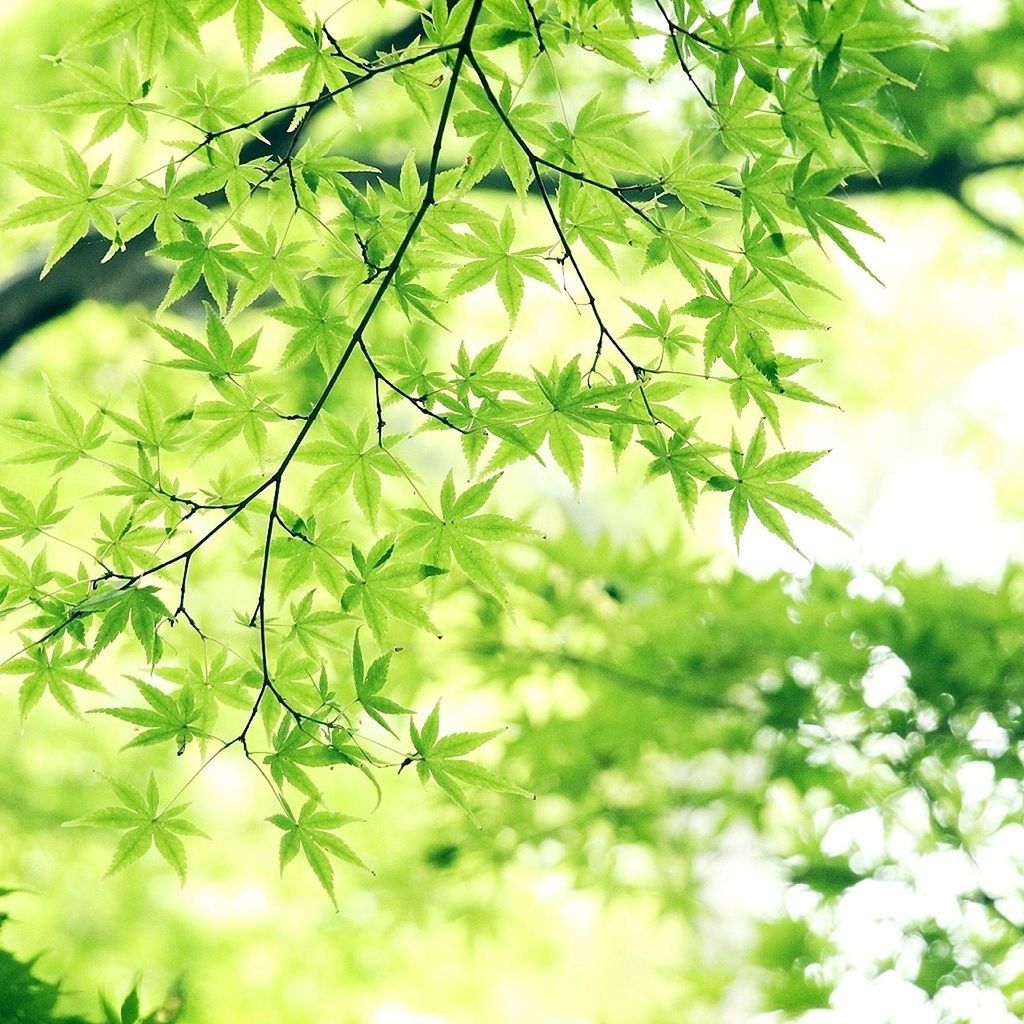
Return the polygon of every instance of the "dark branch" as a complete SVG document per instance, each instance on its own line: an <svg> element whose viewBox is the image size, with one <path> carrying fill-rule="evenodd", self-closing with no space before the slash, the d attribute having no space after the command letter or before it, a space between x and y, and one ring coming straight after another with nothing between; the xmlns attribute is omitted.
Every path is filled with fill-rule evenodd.
<svg viewBox="0 0 1024 1024"><path fill-rule="evenodd" d="M100 263L111 243L93 230L65 255L55 271L40 281L42 262L38 260L0 286L0 358L13 347L21 337L88 300L118 304L141 303L150 308L156 308L165 294L169 275L145 256L156 243L152 228L133 238L124 250L106 263ZM265 118L258 137L250 138L241 148L240 163L263 159L282 161L293 145L295 133L288 130L294 117L294 107ZM421 35L421 22L417 18L375 41L369 49L378 58L407 47ZM179 305L178 309L200 311L202 302L211 298L201 282ZM215 193L202 199L210 206L221 205L225 200L223 193Z"/></svg>
<svg viewBox="0 0 1024 1024"><path fill-rule="evenodd" d="M23 336L87 300L119 304L138 303L156 309L166 291L169 274L145 256L156 242L152 231L145 231L106 264L100 262L110 243L92 231L65 256L56 270L40 281L41 259L0 286L0 358ZM1024 158L980 163L948 150L927 161L884 166L876 177L862 175L851 178L838 194L845 196L906 191L932 192L951 198L982 226L1015 242L1024 243L1021 233L980 209L968 194L968 182L991 171L1024 167ZM676 201L655 183L630 182L611 187L588 180L586 176L538 157L538 172L530 183L530 192L543 199L542 190L563 174L613 193L631 212L651 224L642 203L657 197L663 206L673 207ZM259 116L260 136L251 138L242 147L241 161L267 160L276 167L293 151L297 132L288 132L297 108L291 107ZM360 72L353 85L379 66L373 62L410 45L422 35L420 19L414 19L369 46L370 56L338 54ZM201 312L200 303L210 298L201 282L177 307L186 313ZM480 187L501 192L513 190L505 174L493 170L478 183ZM712 47L710 41L684 30L669 19L669 29L677 45L681 36L696 46ZM389 164L381 167L380 179L397 185L401 166ZM308 103L305 124L326 104L329 94ZM211 206L223 203L222 193L214 193L203 200ZM539 20L536 25L538 46L543 42ZM362 162L377 164L373 154L366 154ZM426 169L420 168L421 181Z"/></svg>

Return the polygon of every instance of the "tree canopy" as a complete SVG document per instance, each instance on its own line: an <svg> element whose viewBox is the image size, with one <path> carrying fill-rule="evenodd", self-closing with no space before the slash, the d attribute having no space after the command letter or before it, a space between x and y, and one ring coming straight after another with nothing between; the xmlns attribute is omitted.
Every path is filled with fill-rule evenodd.
<svg viewBox="0 0 1024 1024"><path fill-rule="evenodd" d="M827 1003L845 968L829 930L865 891L913 893L915 872L938 851L957 851L975 882L956 893L956 913L903 923L920 956L916 982L930 997L961 983L1009 1000L1019 924L978 868L1020 814L1018 577L1010 572L998 593L899 572L885 582L819 569L803 581L708 580L675 549L585 544L536 513L537 481L558 478L579 498L601 462L641 468L651 493L670 495L680 535L708 503L722 509L737 547L753 522L798 551L794 516L845 529L801 479L828 451L787 445L787 410L834 401L814 387L823 252L874 276L860 242L879 236L846 194L895 181L931 181L1006 234L1014 231L975 204L970 178L1017 167L991 148L1004 105L969 132L954 110L932 117L914 87L922 77L953 93L942 48L910 5L850 0L653 0L461 0L325 9L311 0L115 0L61 26L28 117L58 131L5 160L12 192L0 225L46 243L40 266L5 286L0 345L87 297L128 305L132 345L118 379L74 389L52 379L4 423L14 472L0 486L0 612L16 641L3 665L27 724L42 701L117 724L126 749L102 799L93 791L67 825L113 829L108 874L155 852L184 883L191 849L208 836L197 786L213 766L235 756L262 777L267 806L256 813L283 869L299 859L337 909L341 873L377 866L349 831L415 775L465 816L422 856L431 873L505 863L522 846L556 847L574 871L617 890L648 886L700 934L703 868L741 835L757 861L800 905L753 921L733 971L717 961L699 996L709 1013L739 987L745 1004L794 1016ZM423 704L424 680L480 674L509 699L471 723L443 685ZM884 838L870 847L850 833L869 811ZM551 687L538 709L523 695L536 676ZM620 850L642 850L626 871Z"/></svg>

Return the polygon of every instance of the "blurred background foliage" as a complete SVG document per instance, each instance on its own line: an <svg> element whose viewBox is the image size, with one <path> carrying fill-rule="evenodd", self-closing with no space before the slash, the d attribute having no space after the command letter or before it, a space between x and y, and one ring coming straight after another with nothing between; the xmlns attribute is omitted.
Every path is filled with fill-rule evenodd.
<svg viewBox="0 0 1024 1024"><path fill-rule="evenodd" d="M813 386L844 409L790 408L787 441L795 447L833 447L812 485L855 533L850 542L808 525L796 539L824 567L813 570L765 534L749 537L737 559L720 511L705 511L684 535L663 481L638 494L641 467L590 464L580 502L552 476L517 466L518 508L546 527L547 541L517 564L514 616L470 590L448 595L442 610L445 640L410 643L395 660L398 700L424 709L441 695L451 725L479 729L507 722L501 770L538 793L537 801L481 800L482 832L408 773L390 778L381 807L351 833L376 875L341 874L338 914L300 871L277 880L275 840L261 819L273 809L257 775L238 761L215 761L189 791L196 820L215 840L194 844L187 887L149 858L108 880L109 837L59 826L104 801L104 776L160 772L182 784L199 763L116 749L126 736L116 722L74 719L44 704L23 727L6 686L0 716L0 884L23 890L6 895L0 991L36 991L32 1023L102 1019L97 989L117 1007L141 971L144 1012L160 1007L180 977L188 1024L331 1020L377 1024L461 1024L531 1020L554 1024L727 1024L746 1021L1000 1023L1024 1016L1024 851L1021 701L1024 664L1021 485L1024 232L1024 2L930 3L925 21L949 48L890 58L920 88L893 92L894 109L930 157L885 153L878 180L855 181L865 215L887 238L865 254L886 287L821 257L817 271L839 297L816 299L812 312L833 327L807 350L822 360ZM74 301L66 315L26 324L0 363L0 415L33 415L43 402L43 379L81 404L131 403L158 352L130 302ZM0 110L0 158L43 158L57 151L52 116L30 110L62 86L37 55L55 52L95 3L7 2L0 13L6 99ZM575 331L572 314L528 294L522 315L527 363L553 334ZM360 127L370 162L401 161L403 132L380 106ZM459 305L455 337L489 339L485 298ZM336 778L333 804L366 815L374 796L359 780ZM0 274L15 284L35 239L5 237ZM663 96L668 137L699 117L698 107ZM376 4L353 4L348 35L381 25ZM424 443L420 462L441 477L455 450ZM211 607L242 582L211 566ZM64 537L87 539L92 521L79 507ZM46 486L42 471L18 467L19 487ZM142 144L120 157L144 170L153 154ZM580 73L561 89L615 88ZM225 60L222 83L244 85L239 67ZM160 380L169 410L191 399L170 389ZM21 186L4 174L5 206Z"/></svg>

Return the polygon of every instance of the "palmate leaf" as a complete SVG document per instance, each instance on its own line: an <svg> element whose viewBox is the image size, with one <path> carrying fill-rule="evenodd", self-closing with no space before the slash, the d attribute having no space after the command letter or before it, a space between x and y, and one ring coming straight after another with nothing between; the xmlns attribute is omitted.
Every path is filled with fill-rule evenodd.
<svg viewBox="0 0 1024 1024"><path fill-rule="evenodd" d="M772 356L774 375L770 378L765 376L743 352L723 355L723 360L735 376L730 386L730 396L737 413L742 413L752 399L768 422L779 442L783 442L781 419L776 399L780 398L837 408L835 404L819 396L792 378L801 370L818 362L812 359L802 359L777 353Z"/></svg>
<svg viewBox="0 0 1024 1024"><path fill-rule="evenodd" d="M141 732L124 747L129 748L153 745L163 743L173 743L179 756L183 754L188 743L193 739L205 735L198 726L201 712L196 703L193 691L188 688L181 688L177 694L170 694L143 680L130 676L131 681L137 686L148 707L132 707L128 706L95 709L94 713L104 714L143 728Z"/></svg>
<svg viewBox="0 0 1024 1024"><path fill-rule="evenodd" d="M272 406L273 396L264 397L246 390L230 379L211 376L211 383L220 396L220 400L203 402L196 406L195 414L198 419L213 420L213 425L196 440L199 450L216 451L236 437L241 437L250 453L262 462L265 454L268 438L268 425L277 422L279 418Z"/></svg>
<svg viewBox="0 0 1024 1024"><path fill-rule="evenodd" d="M874 96L878 87L877 75L867 71L842 72L845 35L839 32L834 44L822 60L812 71L810 82L818 103L824 125L830 134L839 133L850 145L866 166L871 167L866 146L881 144L903 148L921 156L925 155L924 151L899 131L887 120L863 102Z"/></svg>
<svg viewBox="0 0 1024 1024"><path fill-rule="evenodd" d="M709 215L709 211L717 208L736 210L740 209L740 200L735 194L734 187L726 184L725 179L735 176L735 168L727 163L698 163L689 141L684 141L662 165L659 180L663 181L666 190L674 196L687 211L702 219Z"/></svg>
<svg viewBox="0 0 1024 1024"><path fill-rule="evenodd" d="M318 881L337 908L332 859L345 861L373 873L351 848L334 832L342 826L358 819L320 809L315 799L310 799L303 806L297 818L290 810L273 815L267 819L285 833L280 840L279 857L281 870L301 852Z"/></svg>
<svg viewBox="0 0 1024 1024"><path fill-rule="evenodd" d="M440 701L438 701L421 727L417 727L414 721L410 719L410 736L416 752L417 771L422 781L433 780L457 806L464 810L477 827L481 827L463 791L462 785L535 799L532 793L504 779L492 771L464 758L468 754L504 731L500 729L486 732L458 732L439 738Z"/></svg>
<svg viewBox="0 0 1024 1024"><path fill-rule="evenodd" d="M557 282L540 258L546 251L544 246L517 250L511 248L516 233L511 211L507 208L498 228L485 221L474 225L474 235L458 236L460 247L469 258L453 276L449 284L449 294L456 296L481 287L493 281L510 320L515 322L524 292L523 278L529 277L557 289Z"/></svg>
<svg viewBox="0 0 1024 1024"><path fill-rule="evenodd" d="M653 478L667 475L672 482L677 499L688 520L692 520L699 494L699 483L707 480L716 473L716 466L711 458L727 450L720 446L694 438L695 420L683 424L670 434L656 430L638 441L653 457L647 472Z"/></svg>
<svg viewBox="0 0 1024 1024"><path fill-rule="evenodd" d="M468 83L464 93L474 106L455 115L454 124L459 135L474 139L466 160L466 167L460 179L462 189L469 189L497 167L505 173L520 196L525 196L530 182L531 171L528 159L483 91L476 83ZM505 115L524 138L541 141L547 134L542 121L547 109L541 104L528 102L513 105L511 83L504 78L499 89L499 99Z"/></svg>
<svg viewBox="0 0 1024 1024"><path fill-rule="evenodd" d="M731 457L735 477L712 477L707 482L713 490L730 491L730 518L737 547L751 510L765 528L803 555L795 543L779 507L794 511L823 523L846 534L851 535L809 491L787 481L823 458L828 452L786 451L765 459L766 439L763 419L758 425L744 454L734 436Z"/></svg>
<svg viewBox="0 0 1024 1024"><path fill-rule="evenodd" d="M280 52L263 67L261 74L286 74L302 70L302 75L296 97L297 101L308 101L317 97L324 88L336 90L345 84L347 63L337 60L337 53L323 36L321 22L317 22L311 26L306 22L300 24L286 21L285 26L297 44ZM350 97L345 93L339 93L335 101L351 114ZM296 119L302 115L297 110ZM292 129L298 121L293 120Z"/></svg>
<svg viewBox="0 0 1024 1024"><path fill-rule="evenodd" d="M674 323L675 317L680 315L681 310L671 310L663 300L656 311L627 299L622 299L637 317L637 322L631 325L623 334L623 338L636 337L654 340L658 343L669 358L680 353L685 353L700 343L698 339L688 334L678 325Z"/></svg>
<svg viewBox="0 0 1024 1024"><path fill-rule="evenodd" d="M223 176L215 166L181 174L176 164L172 163L167 166L161 186L145 179L125 189L119 198L130 203L118 216L117 237L124 244L139 235L152 224L158 241L166 244L179 239L181 234L181 222L196 222L205 216L205 208L197 197L217 190L223 183Z"/></svg>
<svg viewBox="0 0 1024 1024"><path fill-rule="evenodd" d="M283 594L290 594L299 586L317 580L331 595L340 600L349 584L341 557L349 549L343 524L329 521L323 524L314 514L308 521L296 518L288 518L290 535L274 538L270 549L276 564L280 566L279 585Z"/></svg>
<svg viewBox="0 0 1024 1024"><path fill-rule="evenodd" d="M731 267L735 261L719 245L700 237L701 232L706 230L712 225L708 219L695 220L684 209L671 216L659 215L659 232L650 240L646 251L647 265L654 266L670 261L696 291L703 291L705 287L705 272L702 267L709 264Z"/></svg>
<svg viewBox="0 0 1024 1024"><path fill-rule="evenodd" d="M281 358L281 365L287 368L311 356L315 356L327 372L332 368L340 351L340 339L350 334L346 319L336 309L326 293L320 294L307 285L300 288L300 302L270 310L269 315L296 330Z"/></svg>
<svg viewBox="0 0 1024 1024"><path fill-rule="evenodd" d="M619 408L631 418L632 422L616 422L610 426L608 434L613 456L617 464L635 437L642 438L658 432L660 428L688 434L693 431L696 421L687 419L680 414L674 402L689 386L680 379L667 376L662 376L644 382L642 387L633 386L627 390ZM613 379L618 383L626 383L625 375L617 369L613 373Z"/></svg>
<svg viewBox="0 0 1024 1024"><path fill-rule="evenodd" d="M452 365L453 376L450 383L452 390L464 400L471 396L479 399L488 398L497 398L503 391L514 390L528 383L521 375L499 369L499 364L506 342L499 341L484 347L471 358L464 343L460 345L456 361Z"/></svg>
<svg viewBox="0 0 1024 1024"><path fill-rule="evenodd" d="M129 506L123 508L112 521L102 514L100 518L101 533L93 538L98 557L116 571L127 576L132 575L136 567L150 561L156 546L166 539L167 531L160 527L148 525L136 509Z"/></svg>
<svg viewBox="0 0 1024 1024"><path fill-rule="evenodd" d="M184 222L181 227L183 238L165 243L154 250L152 254L162 256L178 263L158 312L162 312L193 289L202 278L213 297L222 316L228 308L229 272L244 278L252 275L232 242L214 242L212 229L204 233L192 223Z"/></svg>
<svg viewBox="0 0 1024 1024"><path fill-rule="evenodd" d="M708 294L699 296L682 307L682 312L708 321L704 339L704 372L708 373L719 359L724 359L736 344L742 344L752 337L766 340L770 328L781 328L794 330L821 329L824 325L805 314L795 305L772 296L770 282L759 274L752 273L740 264L731 273L727 290L708 272L704 276ZM765 370L766 378L771 379L772 373Z"/></svg>
<svg viewBox="0 0 1024 1024"><path fill-rule="evenodd" d="M48 387L48 394L55 422L52 426L28 418L9 420L3 425L7 431L29 443L30 447L14 456L13 461L17 463L52 462L54 471L59 472L68 468L83 457L101 447L110 434L103 432L104 419L102 411L96 411L86 423L78 410Z"/></svg>
<svg viewBox="0 0 1024 1024"><path fill-rule="evenodd" d="M158 661L163 650L162 642L158 634L158 625L170 617L170 611L158 596L156 588L151 586L131 586L96 592L75 608L81 614L102 614L102 620L93 640L92 653L93 659L130 625L136 638L143 648L151 665Z"/></svg>
<svg viewBox="0 0 1024 1024"><path fill-rule="evenodd" d="M528 540L537 535L534 530L502 515L494 514L479 514L498 481L500 474L473 485L460 495L456 495L452 473L449 473L442 487L440 497L440 517L427 509L404 509L403 514L414 524L403 536L404 543L416 549L423 548L426 559L432 564L446 569L453 559L472 581L503 602L508 596L499 563L487 548L500 542Z"/></svg>
<svg viewBox="0 0 1024 1024"><path fill-rule="evenodd" d="M289 611L291 620L284 638L285 644L297 644L310 658L315 658L327 648L340 646L338 624L349 617L336 609L314 608L314 600L317 595L315 590L309 590L300 601L291 603Z"/></svg>
<svg viewBox="0 0 1024 1024"><path fill-rule="evenodd" d="M201 0L194 13L200 24L204 23L231 11L235 32L246 62L251 65L263 32L264 22L264 10L288 24L305 27L309 24L298 0Z"/></svg>
<svg viewBox="0 0 1024 1024"><path fill-rule="evenodd" d="M599 94L592 97L580 110L571 129L557 120L551 126L551 153L557 162L577 168L591 178L604 183L615 183L615 170L624 170L641 177L649 177L650 171L644 158L626 140L630 126L637 116L603 109L604 100ZM608 43L607 37L603 37L604 46ZM634 67L643 67L636 62Z"/></svg>
<svg viewBox="0 0 1024 1024"><path fill-rule="evenodd" d="M178 0L119 0L100 9L75 37L69 45L69 50L90 47L115 37L123 37L134 31L136 47L143 73L148 76L153 72L162 56L170 38L181 39L197 48L201 45L198 29L189 5L183 4Z"/></svg>
<svg viewBox="0 0 1024 1024"><path fill-rule="evenodd" d="M96 66L69 58L63 58L59 64L85 87L80 91L64 95L41 105L40 109L70 114L98 115L90 142L90 146L110 136L126 122L141 138L146 138L148 131L147 115L160 109L155 103L145 101L149 84L144 83L137 64L133 58L126 56L121 63L120 73L116 76Z"/></svg>
<svg viewBox="0 0 1024 1024"><path fill-rule="evenodd" d="M168 394L154 389L143 382L139 387L136 400L137 419L107 407L100 409L106 417L122 429L126 436L125 442L134 446L140 445L148 452L155 453L160 450L173 450L184 441L186 428L194 416L194 411L189 407L176 407Z"/></svg>
<svg viewBox="0 0 1024 1024"><path fill-rule="evenodd" d="M0 539L20 538L30 540L59 522L67 515L70 509L58 507L58 492L55 484L37 506L25 496L9 488L0 485Z"/></svg>
<svg viewBox="0 0 1024 1024"><path fill-rule="evenodd" d="M181 659L180 668L165 664L160 665L160 675L180 688L180 693L189 692L197 711L194 721L194 731L201 744L215 726L222 708L245 710L250 707L253 699L253 687L247 684L245 664L229 656L228 650L221 649L200 658Z"/></svg>
<svg viewBox="0 0 1024 1024"><path fill-rule="evenodd" d="M6 603L14 605L32 598L41 599L46 592L48 584L55 583L66 586L72 582L71 577L50 567L46 550L39 551L30 562L11 551L0 548L0 564L7 575L2 577L2 586L6 592Z"/></svg>
<svg viewBox="0 0 1024 1024"><path fill-rule="evenodd" d="M342 596L342 608L347 611L358 609L379 644L385 643L392 617L416 626L421 629L439 635L439 631L428 615L422 597L411 590L425 580L444 573L447 569L435 565L403 558L392 560L396 545L395 536L389 535L379 540L365 555L354 543L350 548L355 571L346 570L349 585Z"/></svg>
<svg viewBox="0 0 1024 1024"><path fill-rule="evenodd" d="M283 718L272 736L272 751L263 758L278 789L283 789L285 781L308 798L320 802L323 795L304 768L311 766L346 763L346 759L340 756L333 756L333 748L326 746L307 730L288 718Z"/></svg>
<svg viewBox="0 0 1024 1024"><path fill-rule="evenodd" d="M351 489L360 508L374 527L380 507L382 491L380 479L382 475L397 478L410 478L411 470L391 450L400 439L400 435L385 436L378 441L372 433L369 420L364 419L354 431L337 418L328 416L323 420L331 439L306 444L297 457L301 461L327 467L316 480L310 493L311 500L319 504L339 500Z"/></svg>
<svg viewBox="0 0 1024 1024"><path fill-rule="evenodd" d="M488 427L493 432L497 432L496 426L503 422L518 427L518 438L505 440L490 461L488 469L493 471L538 451L546 440L549 452L578 493L582 479L584 456L581 436L604 437L611 426L638 422L636 415L624 407L639 385L635 382L628 383L584 385L577 356L561 368L555 360L546 374L535 368L533 378L515 389L524 401L506 399L495 409Z"/></svg>
<svg viewBox="0 0 1024 1024"><path fill-rule="evenodd" d="M288 302L301 303L301 282L310 270L309 245L305 240L279 241L275 227L271 224L263 234L238 221L234 228L248 249L239 253L250 275L239 280L231 309L231 316L235 317L243 310L272 288ZM314 161L303 161L303 174L313 173L307 169Z"/></svg>
<svg viewBox="0 0 1024 1024"><path fill-rule="evenodd" d="M390 651L377 658L365 670L358 630L353 642L352 664L353 680L359 704L370 718L393 735L397 736L392 727L383 716L390 715L412 714L411 710L384 696L380 693L387 680L392 655Z"/></svg>
<svg viewBox="0 0 1024 1024"><path fill-rule="evenodd" d="M189 804L183 803L160 810L160 796L155 776L151 773L145 794L129 784L110 780L112 788L120 801L120 805L107 807L64 824L69 827L83 826L120 829L124 833L119 841L106 875L113 874L139 859L153 846L184 883L187 872L187 853L180 836L210 837L182 816Z"/></svg>
<svg viewBox="0 0 1024 1024"><path fill-rule="evenodd" d="M256 351L259 333L255 333L236 346L217 313L210 304L206 304L207 318L206 334L207 340L205 345L188 334L151 321L150 326L185 357L166 361L162 364L177 369L196 371L207 374L216 379L234 375L243 375L253 372L256 368L251 360Z"/></svg>
<svg viewBox="0 0 1024 1024"><path fill-rule="evenodd" d="M39 276L45 277L56 263L94 226L101 235L112 240L116 237L117 229L113 208L119 202L115 191L103 191L110 165L109 157L91 173L82 158L71 145L61 140L68 174L63 174L46 165L17 161L9 162L9 166L30 184L47 194L28 201L0 222L0 230L56 221L54 241Z"/></svg>
<svg viewBox="0 0 1024 1024"><path fill-rule="evenodd" d="M625 215L626 207L610 193L587 187L570 178L559 189L559 207L566 240L570 247L578 239L596 259L618 277L620 272L613 246L632 246L638 233Z"/></svg>
<svg viewBox="0 0 1024 1024"><path fill-rule="evenodd" d="M780 231L768 232L764 224L747 228L744 239L744 254L751 265L770 281L779 292L794 305L799 305L793 293L793 284L832 295L836 294L819 280L796 265L791 256L794 249L805 240L802 236L787 236Z"/></svg>
<svg viewBox="0 0 1024 1024"><path fill-rule="evenodd" d="M858 253L844 230L853 230L878 238L882 237L851 208L830 195L840 180L845 176L842 172L825 170L810 173L810 153L797 164L793 178L793 205L813 239L820 245L822 235L832 240L847 257L868 273L872 273Z"/></svg>
<svg viewBox="0 0 1024 1024"><path fill-rule="evenodd" d="M31 647L25 654L10 661L0 667L0 673L24 676L19 693L19 712L24 717L37 704L47 690L60 706L73 715L78 715L79 711L72 688L103 692L103 687L98 679L81 666L89 658L89 651L81 649L64 650L63 641L59 641L50 648L39 645Z"/></svg>

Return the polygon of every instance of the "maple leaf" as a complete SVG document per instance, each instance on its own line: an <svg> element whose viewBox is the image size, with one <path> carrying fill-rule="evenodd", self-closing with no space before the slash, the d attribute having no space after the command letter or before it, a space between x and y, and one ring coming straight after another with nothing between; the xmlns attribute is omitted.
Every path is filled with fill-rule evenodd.
<svg viewBox="0 0 1024 1024"><path fill-rule="evenodd" d="M415 524L403 536L404 542L414 548L424 548L426 557L432 564L447 568L453 559L472 581L500 600L507 600L507 591L498 562L488 549L489 545L508 540L526 540L536 535L536 531L502 515L494 514L479 514L498 481L500 474L474 485L457 496L450 471L440 493L440 516L423 509L404 509L403 514Z"/></svg>
<svg viewBox="0 0 1024 1024"><path fill-rule="evenodd" d="M256 368L252 362L259 336L258 331L236 346L218 314L210 304L206 302L207 322L206 330L207 340L205 345L190 335L151 321L150 326L186 358L163 361L162 365L184 370L192 370L208 374L214 379L235 375L243 375L253 372Z"/></svg>
<svg viewBox="0 0 1024 1024"><path fill-rule="evenodd" d="M455 804L465 811L476 826L481 827L463 791L463 785L535 799L532 793L504 779L492 771L463 757L501 733L501 729L484 732L457 732L438 738L440 705L438 700L422 727L417 727L414 721L410 719L410 736L418 756L416 761L417 771L422 781L433 780Z"/></svg>
<svg viewBox="0 0 1024 1024"><path fill-rule="evenodd" d="M449 284L449 294L456 296L476 289L494 281L502 302L511 322L517 318L524 291L523 278L530 277L557 289L558 285L551 273L539 258L546 251L544 247L511 250L516 230L510 211L507 207L499 227L486 223L476 225L472 235L457 235L455 240L463 252L471 257L453 276Z"/></svg>
<svg viewBox="0 0 1024 1024"><path fill-rule="evenodd" d="M368 716L393 735L397 735L383 716L390 715L412 714L411 710L384 696L380 692L387 681L392 656L392 652L386 652L374 660L368 667L364 667L363 655L357 630L353 644L352 661L353 680L355 687L358 701Z"/></svg>
<svg viewBox="0 0 1024 1024"><path fill-rule="evenodd" d="M809 491L787 481L829 454L825 451L787 451L765 458L766 436L763 419L758 425L745 454L734 437L730 454L735 477L710 477L706 484L714 490L730 491L730 518L737 545L751 511L767 529L801 554L783 517L776 506L790 510L824 523L846 534L851 535Z"/></svg>
<svg viewBox="0 0 1024 1024"><path fill-rule="evenodd" d="M45 277L56 263L87 233L91 224L103 236L112 240L117 236L117 224L112 208L118 200L115 191L102 192L110 165L109 156L91 173L81 156L67 143L61 140L67 171L66 176L49 166L21 161L9 161L8 165L29 183L47 194L29 200L0 221L0 230L56 221L53 244L43 264L39 277Z"/></svg>
<svg viewBox="0 0 1024 1024"><path fill-rule="evenodd" d="M37 644L25 653L0 667L2 673L25 676L19 691L19 712L24 717L39 701L48 690L60 706L70 713L77 716L79 712L72 687L97 692L103 692L102 683L80 665L88 659L89 652L81 649L64 650L62 639L49 649Z"/></svg>
<svg viewBox="0 0 1024 1024"><path fill-rule="evenodd" d="M422 600L409 591L424 580L444 572L444 568L407 559L391 560L395 550L395 538L390 535L379 540L365 555L356 545L352 544L351 553L356 571L346 570L349 584L342 597L342 606L347 612L358 607L379 644L385 641L391 616L435 634L439 631L425 611Z"/></svg>
<svg viewBox="0 0 1024 1024"><path fill-rule="evenodd" d="M337 908L337 901L334 886L334 871L331 858L348 862L366 870L370 870L352 849L334 833L339 827L359 819L318 809L317 800L311 799L304 804L297 817L290 812L272 815L267 820L284 831L280 844L279 858L281 870L301 851L317 879Z"/></svg>
<svg viewBox="0 0 1024 1024"><path fill-rule="evenodd" d="M64 824L69 827L82 826L114 828L124 830L106 874L113 874L140 858L153 846L185 883L187 869L187 854L181 836L210 837L182 816L189 804L183 803L159 811L160 797L155 777L151 773L145 796L133 786L111 779L111 785L122 804L102 809Z"/></svg>

